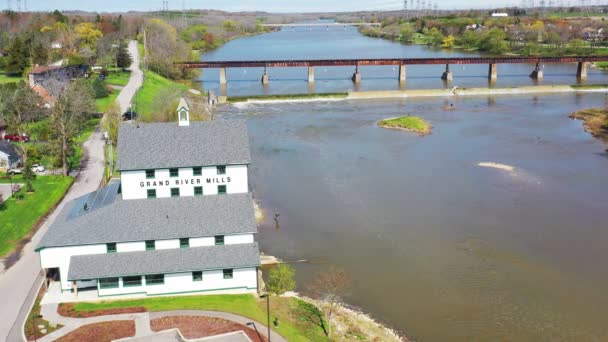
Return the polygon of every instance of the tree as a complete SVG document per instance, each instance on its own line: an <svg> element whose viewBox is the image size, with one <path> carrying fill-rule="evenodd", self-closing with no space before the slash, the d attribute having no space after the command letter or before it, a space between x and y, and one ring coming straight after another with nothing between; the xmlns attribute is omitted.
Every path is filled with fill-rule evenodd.
<svg viewBox="0 0 608 342"><path fill-rule="evenodd" d="M293 268L286 264L279 264L270 270L269 275L269 279L266 287L268 291L277 295L283 294L286 292L295 290L296 284L294 279L295 271Z"/></svg>
<svg viewBox="0 0 608 342"><path fill-rule="evenodd" d="M173 63L186 61L191 58L191 49L179 37L175 28L164 21L160 19L150 19L147 23L146 28L149 68L154 71L167 78L173 79L186 78L191 75L191 71L183 68L176 67Z"/></svg>
<svg viewBox="0 0 608 342"><path fill-rule="evenodd" d="M69 84L60 94L51 112L51 122L56 134L54 142L59 153L63 170L63 175L67 176L69 172L68 158L72 155L74 139L80 131L82 124L87 116L95 110L95 104L92 91L87 80L81 79Z"/></svg>
<svg viewBox="0 0 608 342"><path fill-rule="evenodd" d="M401 32L400 39L402 43L411 43L414 37L414 31L410 25L405 23L402 27Z"/></svg>
<svg viewBox="0 0 608 342"><path fill-rule="evenodd" d="M116 61L117 67L122 68L129 68L132 63L132 59L130 54L128 50L128 46L126 42L127 41L120 41L118 49L116 55Z"/></svg>
<svg viewBox="0 0 608 342"><path fill-rule="evenodd" d="M470 30L466 30L463 34L461 38L461 45L468 49L472 49L478 47L479 41L479 35L474 31Z"/></svg>
<svg viewBox="0 0 608 342"><path fill-rule="evenodd" d="M25 69L30 66L29 61L29 52L24 40L21 36L17 35L12 40L8 50L9 55L8 57L6 69L7 73L20 76L24 74Z"/></svg>
<svg viewBox="0 0 608 342"><path fill-rule="evenodd" d="M95 99L105 98L109 95L104 82L99 78L95 78L95 79L92 83L92 88L94 95Z"/></svg>
<svg viewBox="0 0 608 342"><path fill-rule="evenodd" d="M77 37L80 47L87 47L92 50L96 50L97 42L103 37L103 33L92 23L88 22L84 22L79 24L75 28L75 33Z"/></svg>
<svg viewBox="0 0 608 342"><path fill-rule="evenodd" d="M507 35L504 31L496 27L483 33L480 43L480 50L487 51L494 54L498 54L502 53L507 50L508 46L506 39Z"/></svg>
<svg viewBox="0 0 608 342"><path fill-rule="evenodd" d="M35 64L42 65L46 65L48 61L48 51L39 40L38 42L34 43L32 47L31 53L32 61Z"/></svg>
<svg viewBox="0 0 608 342"><path fill-rule="evenodd" d="M442 47L447 48L453 48L455 44L455 38L453 35L449 35L443 39L442 46Z"/></svg>
<svg viewBox="0 0 608 342"><path fill-rule="evenodd" d="M428 34L429 40L429 44L433 46L438 46L442 44L444 39L444 35L435 27L434 27L429 30Z"/></svg>
<svg viewBox="0 0 608 342"><path fill-rule="evenodd" d="M21 82L16 89L9 91L1 96L0 105L1 118L6 122L9 130L20 135L25 133L26 124L33 121L41 116L43 110L42 101L39 95L32 90L27 84ZM24 161L27 162L28 158L28 152L22 140L20 143Z"/></svg>
<svg viewBox="0 0 608 342"><path fill-rule="evenodd" d="M32 169L33 164L30 158L25 163L23 170L23 179L25 180L26 186L26 190L29 194L30 193L34 192L33 183L33 182L36 178L36 174L35 173Z"/></svg>
<svg viewBox="0 0 608 342"><path fill-rule="evenodd" d="M332 317L343 296L344 296L348 293L350 285L350 280L345 271L331 266L328 270L320 272L309 286L309 291L313 297L321 302L327 323L327 328L326 335L331 338L331 323Z"/></svg>

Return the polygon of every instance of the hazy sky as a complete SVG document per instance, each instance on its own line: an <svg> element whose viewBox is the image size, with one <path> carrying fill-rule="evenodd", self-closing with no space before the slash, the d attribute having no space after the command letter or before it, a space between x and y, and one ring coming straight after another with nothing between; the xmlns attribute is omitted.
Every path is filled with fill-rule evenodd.
<svg viewBox="0 0 608 342"><path fill-rule="evenodd" d="M216 9L232 11L255 11L253 10L272 12L320 12L366 10L394 10L403 8L403 0L168 0L170 9L181 9L183 1L186 8L207 9ZM156 10L162 7L163 0L25 0L21 0L22 6L26 3L29 10L40 11L47 11L56 9L68 10L111 11L148 10ZM507 5L518 4L521 0L421 0L426 3L437 3L440 9L469 8L479 8L498 7ZM0 0L0 5L5 8L8 2L12 2L12 8L16 9L18 0ZM410 6L417 0L407 0Z"/></svg>

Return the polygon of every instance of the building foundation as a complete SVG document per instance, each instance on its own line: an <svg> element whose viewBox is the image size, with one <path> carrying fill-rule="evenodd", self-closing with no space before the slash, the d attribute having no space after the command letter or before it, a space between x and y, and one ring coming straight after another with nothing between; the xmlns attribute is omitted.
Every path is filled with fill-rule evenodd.
<svg viewBox="0 0 608 342"><path fill-rule="evenodd" d="M406 80L406 66L405 64L401 64L400 66L399 64L399 81L401 82L405 82Z"/></svg>
<svg viewBox="0 0 608 342"><path fill-rule="evenodd" d="M445 81L451 82L453 80L453 76L451 71L449 70L449 66L450 65L446 64L446 69L444 73L442 74L441 79Z"/></svg>
<svg viewBox="0 0 608 342"><path fill-rule="evenodd" d="M359 65L356 65L356 69L355 72L352 77L352 81L355 83L360 83L362 79L359 70Z"/></svg>
<svg viewBox="0 0 608 342"><path fill-rule="evenodd" d="M264 84L264 85L269 84L269 76L267 72L264 72L261 78L261 83Z"/></svg>

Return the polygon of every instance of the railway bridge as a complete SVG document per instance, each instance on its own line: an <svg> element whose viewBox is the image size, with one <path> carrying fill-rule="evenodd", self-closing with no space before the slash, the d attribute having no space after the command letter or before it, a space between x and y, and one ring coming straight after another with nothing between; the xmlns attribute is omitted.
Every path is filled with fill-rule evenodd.
<svg viewBox="0 0 608 342"><path fill-rule="evenodd" d="M444 81L452 81L452 73L449 65L470 64L488 64L488 78L491 82L498 78L498 64L530 64L534 66L529 77L536 79L543 79L543 69L540 65L562 63L577 63L577 79L584 80L587 76L587 68L589 63L596 62L608 62L608 56L573 56L571 57L461 57L439 58L400 58L378 59L360 59L284 60L232 61L201 61L176 63L183 68L220 69L219 79L220 85L228 82L226 75L226 68L265 68L260 80L264 84L269 84L268 68L308 67L308 82L314 83L315 78L314 67L323 67L350 66L354 67L353 82L358 83L362 81L362 76L358 67L365 66L399 66L397 78L400 82L406 82L406 69L408 65L445 65L445 70L441 76Z"/></svg>

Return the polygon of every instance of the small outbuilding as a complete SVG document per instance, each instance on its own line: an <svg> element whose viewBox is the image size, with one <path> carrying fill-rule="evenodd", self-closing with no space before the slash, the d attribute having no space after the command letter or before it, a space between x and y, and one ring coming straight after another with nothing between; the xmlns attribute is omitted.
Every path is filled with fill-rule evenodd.
<svg viewBox="0 0 608 342"><path fill-rule="evenodd" d="M15 146L10 141L0 140L0 171L6 171L11 168L17 167L21 160L21 155Z"/></svg>

